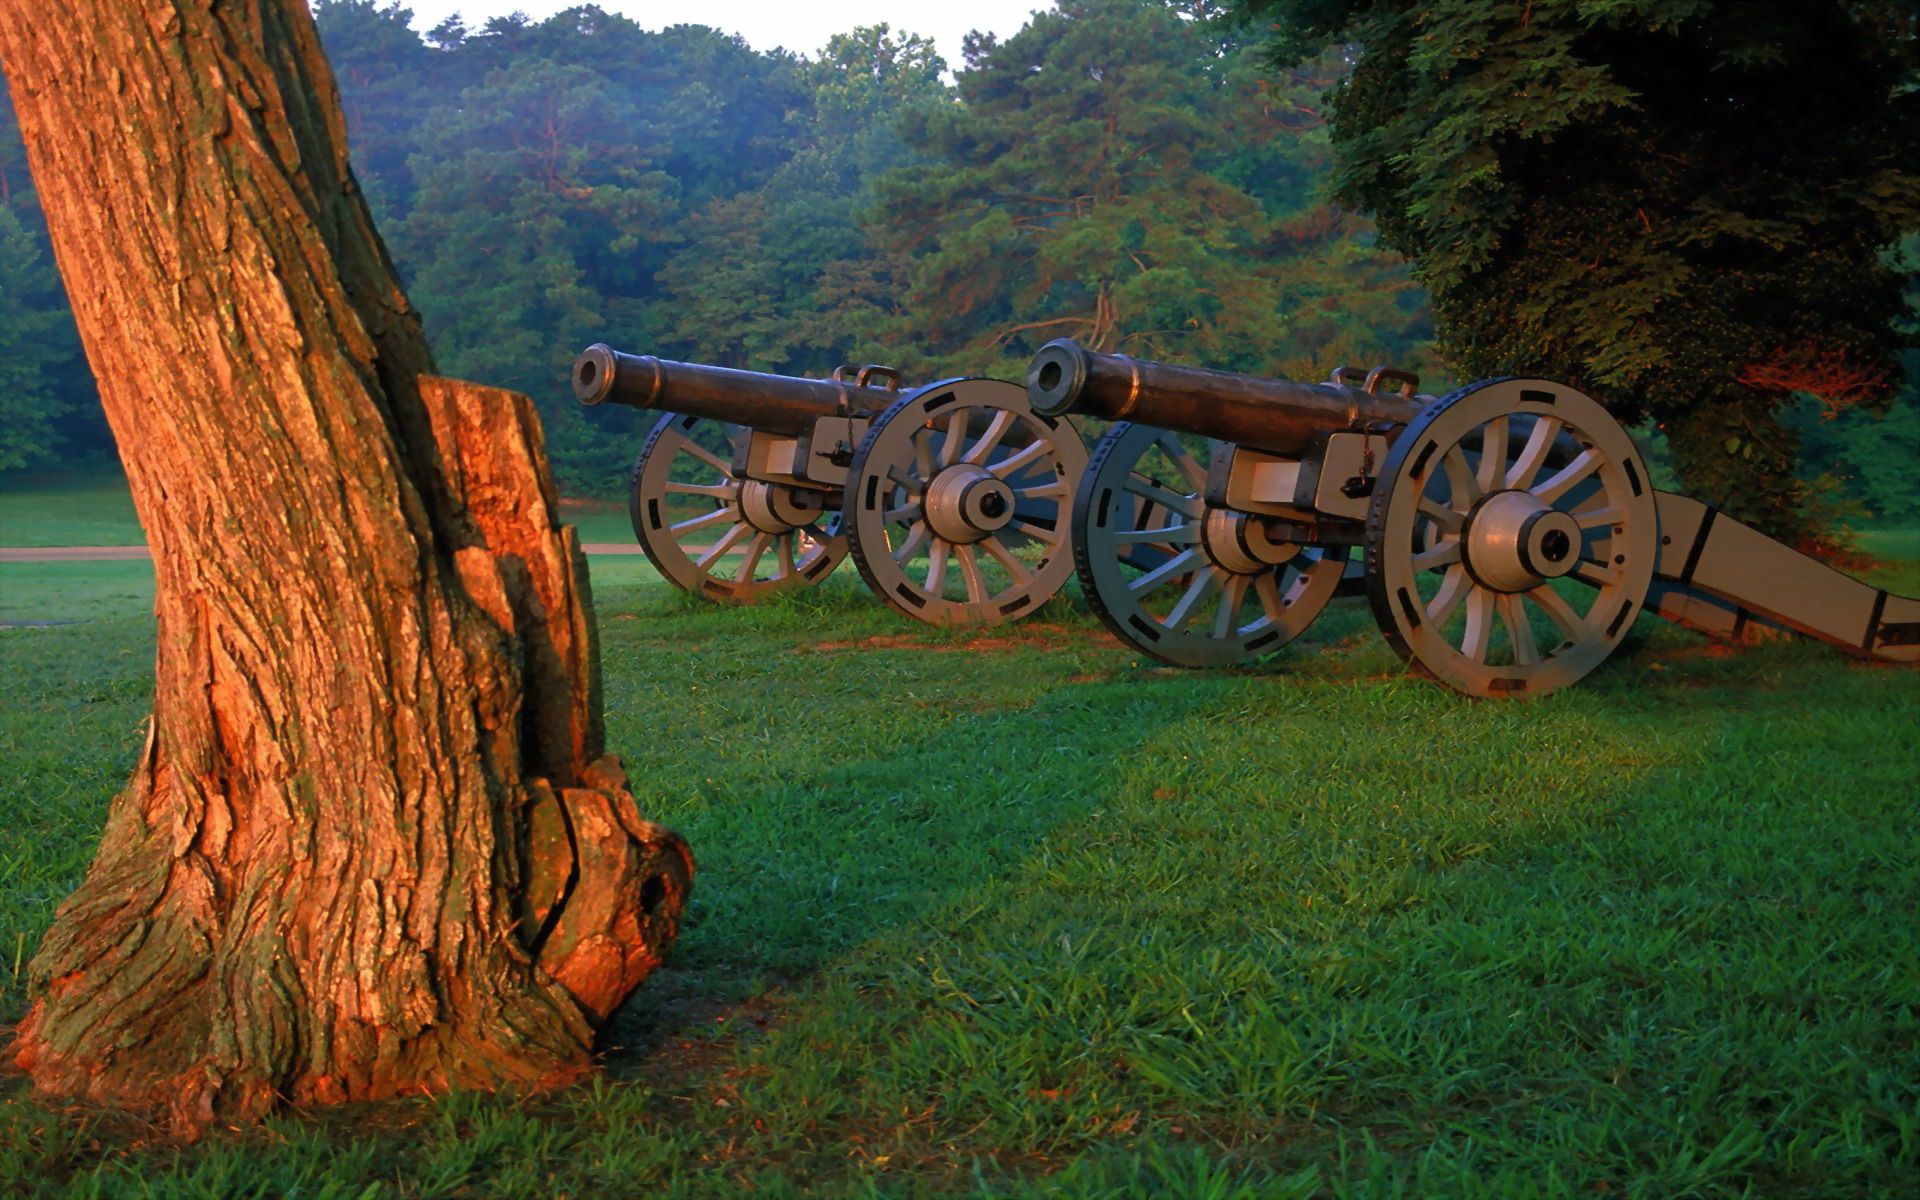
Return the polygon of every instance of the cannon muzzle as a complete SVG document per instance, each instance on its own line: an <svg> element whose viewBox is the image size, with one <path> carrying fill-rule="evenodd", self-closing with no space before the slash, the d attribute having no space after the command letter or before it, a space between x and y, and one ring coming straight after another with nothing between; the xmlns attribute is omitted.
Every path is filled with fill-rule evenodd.
<svg viewBox="0 0 1920 1200"><path fill-rule="evenodd" d="M572 365L572 383L577 400L586 405L597 405L610 400L642 408L652 407L659 381L658 360L648 357L625 355L602 343L596 343L579 354Z"/></svg>
<svg viewBox="0 0 1920 1200"><path fill-rule="evenodd" d="M1328 431L1406 424L1423 409L1425 400L1412 395L1410 386L1393 394L1345 383L1311 384L1184 367L1089 351L1070 339L1058 339L1045 345L1031 362L1027 379L1029 401L1036 410L1053 417L1077 412L1230 441L1278 455L1300 456Z"/></svg>
<svg viewBox="0 0 1920 1200"><path fill-rule="evenodd" d="M1027 378L1028 398L1035 410L1051 418L1079 411L1089 372L1091 354L1076 342L1069 339L1056 339L1045 345L1031 362Z"/></svg>

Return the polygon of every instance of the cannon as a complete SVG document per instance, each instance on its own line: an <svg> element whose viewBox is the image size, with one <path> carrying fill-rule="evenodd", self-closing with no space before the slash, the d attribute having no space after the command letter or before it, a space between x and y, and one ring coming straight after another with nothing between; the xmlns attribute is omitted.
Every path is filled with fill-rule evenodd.
<svg viewBox="0 0 1920 1200"><path fill-rule="evenodd" d="M1814 637L1861 656L1920 662L1920 602L1861 583L1691 498L1654 488L1633 438L1597 401L1571 386L1547 379L1503 378L1473 383L1441 398L1420 394L1416 377L1394 369L1337 370L1327 383L1269 380L1094 353L1064 338L1041 348L1026 379L1033 411L1052 417L1080 412L1116 422L1092 450L1070 517L1077 572L1092 607L1112 633L1149 655L1184 666L1226 665L1269 652L1298 636L1338 593L1361 590L1387 640L1405 661L1452 688L1479 697L1540 696L1576 682L1605 660L1645 610L1714 636L1736 637L1755 624Z"/></svg>
<svg viewBox="0 0 1920 1200"><path fill-rule="evenodd" d="M868 586L895 610L942 627L991 625L1021 618L1040 608L1072 575L1065 518L1087 454L1072 424L1035 413L1019 384L980 378L950 379L903 391L896 371L885 367L842 368L823 381L626 354L597 343L579 354L571 371L576 397L586 404L615 403L664 413L643 444L630 477L630 512L640 548L670 583L719 602L746 603L823 580L850 551Z"/></svg>

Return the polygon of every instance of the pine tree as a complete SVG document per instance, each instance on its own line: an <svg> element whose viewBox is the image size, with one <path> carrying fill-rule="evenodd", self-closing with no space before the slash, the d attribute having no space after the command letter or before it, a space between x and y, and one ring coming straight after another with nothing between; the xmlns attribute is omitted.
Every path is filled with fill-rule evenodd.
<svg viewBox="0 0 1920 1200"><path fill-rule="evenodd" d="M1009 371L1048 338L1073 335L1094 348L1269 373L1320 359L1354 327L1325 317L1350 292L1393 291L1392 282L1365 271L1331 278L1321 268L1326 256L1358 231L1311 194L1315 160L1323 151L1311 117L1261 79L1253 54L1203 17L1204 5L1132 0L1067 0L1002 43L988 37L969 42L955 102L917 112L905 125L908 141L932 161L882 176L871 230L879 247L908 277L896 337L940 368ZM1390 300L1383 324L1352 340L1384 353L1405 352L1405 335L1418 321L1417 296L1404 307Z"/></svg>

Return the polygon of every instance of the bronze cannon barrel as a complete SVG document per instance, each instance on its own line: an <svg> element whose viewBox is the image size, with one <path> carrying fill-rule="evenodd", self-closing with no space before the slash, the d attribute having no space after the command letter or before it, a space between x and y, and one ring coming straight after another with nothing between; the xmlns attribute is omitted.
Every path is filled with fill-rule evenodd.
<svg viewBox="0 0 1920 1200"><path fill-rule="evenodd" d="M1306 454L1317 436L1333 429L1407 423L1424 408L1424 400L1399 394L1371 393L1360 387L1266 379L1091 352L1070 339L1058 339L1045 345L1032 361L1027 378L1028 399L1036 410L1048 416L1080 413L1221 439L1286 457Z"/></svg>
<svg viewBox="0 0 1920 1200"><path fill-rule="evenodd" d="M575 396L585 405L612 403L749 425L772 433L794 435L806 433L819 418L864 414L882 409L898 395L888 388L851 381L807 379L627 354L597 342L575 358L571 373Z"/></svg>

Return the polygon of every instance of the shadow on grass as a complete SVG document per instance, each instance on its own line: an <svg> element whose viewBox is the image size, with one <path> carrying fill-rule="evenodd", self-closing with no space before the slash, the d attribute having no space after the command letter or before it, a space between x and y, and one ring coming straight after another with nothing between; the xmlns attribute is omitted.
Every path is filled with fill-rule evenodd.
<svg viewBox="0 0 1920 1200"><path fill-rule="evenodd" d="M471 1096L275 1121L267 1132L174 1157L49 1141L20 1161L100 1172L100 1190L164 1169L167 1194L227 1194L249 1176L345 1194L398 1180L401 1194L845 1193L1115 1194L1146 1180L1166 1194L1538 1194L1555 1191L1896 1193L1919 1075L1901 996L1913 955L1912 732L1920 705L1915 674L1858 666L1815 646L1775 646L1720 659L1661 626L1578 688L1532 704L1470 703L1407 676L1359 609L1332 612L1308 641L1245 673L1164 672L1104 640L1084 614L1048 610L1056 634L982 651L965 635L919 630L876 603L850 574L767 608L722 610L634 580L600 592L610 746L625 754L647 813L688 835L701 867L684 942L613 1027L611 1070L592 1085L536 1101ZM36 668L33 695L92 668L75 641ZM46 754L59 740L28 718Z"/></svg>

